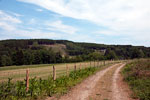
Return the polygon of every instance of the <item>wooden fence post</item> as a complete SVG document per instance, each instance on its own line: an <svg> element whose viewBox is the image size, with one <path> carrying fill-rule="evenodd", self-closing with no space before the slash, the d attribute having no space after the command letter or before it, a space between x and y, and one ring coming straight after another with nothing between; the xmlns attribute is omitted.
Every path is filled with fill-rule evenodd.
<svg viewBox="0 0 150 100"><path fill-rule="evenodd" d="M66 65L66 76L69 76L69 68L67 64Z"/></svg>
<svg viewBox="0 0 150 100"><path fill-rule="evenodd" d="M54 64L53 67L53 80L56 80L56 70Z"/></svg>
<svg viewBox="0 0 150 100"><path fill-rule="evenodd" d="M75 62L74 71L76 71L76 64Z"/></svg>
<svg viewBox="0 0 150 100"><path fill-rule="evenodd" d="M101 61L99 61L99 66L101 66Z"/></svg>
<svg viewBox="0 0 150 100"><path fill-rule="evenodd" d="M94 62L94 68L95 66L95 60Z"/></svg>
<svg viewBox="0 0 150 100"><path fill-rule="evenodd" d="M98 61L96 62L97 64L97 68L98 66Z"/></svg>
<svg viewBox="0 0 150 100"><path fill-rule="evenodd" d="M80 62L79 70L83 69L81 68L81 64Z"/></svg>
<svg viewBox="0 0 150 100"><path fill-rule="evenodd" d="M90 68L91 66L91 60L90 62Z"/></svg>
<svg viewBox="0 0 150 100"><path fill-rule="evenodd" d="M29 69L27 69L26 72L26 92L28 92L29 88Z"/></svg>
<svg viewBox="0 0 150 100"><path fill-rule="evenodd" d="M104 61L104 67L105 65L105 59Z"/></svg>

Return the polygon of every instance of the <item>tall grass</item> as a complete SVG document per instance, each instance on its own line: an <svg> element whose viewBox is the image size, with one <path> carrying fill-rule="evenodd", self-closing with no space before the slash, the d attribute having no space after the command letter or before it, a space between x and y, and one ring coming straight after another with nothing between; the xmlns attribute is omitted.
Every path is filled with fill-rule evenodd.
<svg viewBox="0 0 150 100"><path fill-rule="evenodd" d="M125 81L128 82L129 85L133 91L134 94L132 95L134 99L135 98L139 98L141 100L150 100L150 60L139 60L137 61L136 61L126 65L126 66L123 70L122 72L124 77Z"/></svg>

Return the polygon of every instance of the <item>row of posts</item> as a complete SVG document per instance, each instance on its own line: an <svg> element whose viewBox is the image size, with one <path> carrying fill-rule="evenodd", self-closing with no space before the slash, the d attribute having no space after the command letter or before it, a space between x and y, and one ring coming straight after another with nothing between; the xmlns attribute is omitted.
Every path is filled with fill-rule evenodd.
<svg viewBox="0 0 150 100"><path fill-rule="evenodd" d="M29 69L27 69L26 72L26 92L28 92L29 88ZM53 80L56 80L56 69L54 65L53 66ZM69 68L67 64L66 65L66 75L69 76ZM78 70L77 69L76 63L74 66L74 71ZM97 64L97 68L99 66L100 62L98 60ZM96 62L94 60L94 67L96 67ZM106 64L104 60L103 64L105 67ZM92 62L90 62L90 68L92 66ZM82 66L80 62L80 66L79 69L81 69L81 65ZM84 63L85 65L84 66L86 67L86 63Z"/></svg>

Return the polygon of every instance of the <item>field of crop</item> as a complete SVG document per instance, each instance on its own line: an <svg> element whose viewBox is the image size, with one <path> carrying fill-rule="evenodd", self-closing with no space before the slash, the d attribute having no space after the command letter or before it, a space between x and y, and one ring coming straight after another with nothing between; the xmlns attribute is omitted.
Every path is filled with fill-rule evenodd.
<svg viewBox="0 0 150 100"><path fill-rule="evenodd" d="M143 60L138 60L128 64L126 66L123 70L122 72L125 80L129 85L131 89L132 91L133 89L133 92L132 97L137 99L137 98L141 100L150 100L150 59L147 59Z"/></svg>
<svg viewBox="0 0 150 100"><path fill-rule="evenodd" d="M4 67L0 68L0 82L4 82L8 80L8 78L12 78L13 79L12 81L24 80L26 77L26 70L29 69L29 77L32 78L36 77L37 78L42 78L44 79L50 77L48 76L52 76L53 69L52 64L44 64L46 65L42 64L44 65L37 65L17 66ZM74 70L75 65L77 70L79 69L83 69L87 67L93 66L97 66L104 65L104 61L99 61L101 62L88 62L74 63L60 64L56 64L54 65L56 69L56 76L58 77L62 75L65 75L66 73L66 66L68 66L68 72L72 71L73 70ZM112 61L105 61L105 64L110 63L112 63Z"/></svg>

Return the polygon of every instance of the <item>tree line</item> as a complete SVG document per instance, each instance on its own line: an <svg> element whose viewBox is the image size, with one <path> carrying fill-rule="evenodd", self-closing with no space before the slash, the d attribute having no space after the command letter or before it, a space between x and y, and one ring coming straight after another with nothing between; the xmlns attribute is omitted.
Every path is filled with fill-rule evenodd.
<svg viewBox="0 0 150 100"><path fill-rule="evenodd" d="M41 64L46 64L57 63L61 63L78 62L92 60L104 60L104 56L99 53L95 52L96 53L91 53L87 55L85 55L71 56L71 57L67 55L66 56L62 56L60 52L54 52L51 50L41 49L43 50L23 50L19 49L17 50L10 55L2 55L0 58L0 66L4 66L19 65L24 65Z"/></svg>
<svg viewBox="0 0 150 100"><path fill-rule="evenodd" d="M42 64L61 63L85 61L96 60L101 60L120 59L127 59L142 58L146 58L150 57L150 48L146 47L139 46L123 45L106 45L102 44L86 43L78 43L70 41L64 40L59 40L39 39L31 39L29 40L6 40L0 41L0 66L22 65ZM65 51L65 55L61 53L61 51L56 52L50 47L48 47L50 45L55 45L57 44L62 44L66 46ZM42 45L48 45L47 47L46 47Z"/></svg>

